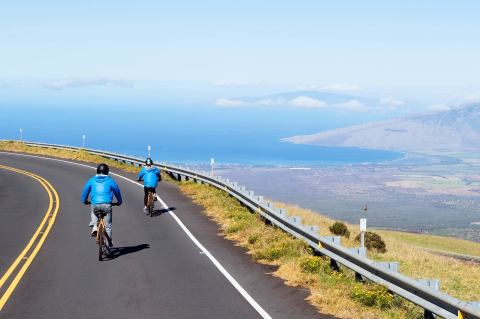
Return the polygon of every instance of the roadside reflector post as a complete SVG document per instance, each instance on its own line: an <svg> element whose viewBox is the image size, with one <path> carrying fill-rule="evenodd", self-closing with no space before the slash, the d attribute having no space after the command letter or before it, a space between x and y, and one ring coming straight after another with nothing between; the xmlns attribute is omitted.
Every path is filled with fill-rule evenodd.
<svg viewBox="0 0 480 319"><path fill-rule="evenodd" d="M360 240L360 246L361 248L365 248L365 234L367 227L367 220L366 218L362 218L361 220L360 218L360 235L361 233Z"/></svg>
<svg viewBox="0 0 480 319"><path fill-rule="evenodd" d="M214 168L215 162L214 158L211 158L210 160L211 170L211 174L213 177L214 173Z"/></svg>

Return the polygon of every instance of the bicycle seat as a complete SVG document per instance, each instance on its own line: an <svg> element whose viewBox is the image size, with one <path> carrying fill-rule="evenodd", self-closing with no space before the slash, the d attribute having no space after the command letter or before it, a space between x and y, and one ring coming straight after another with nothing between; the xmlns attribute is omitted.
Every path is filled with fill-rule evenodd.
<svg viewBox="0 0 480 319"><path fill-rule="evenodd" d="M100 211L95 211L94 213L97 217L98 218L104 218L107 214L107 212L103 211L102 211L98 210Z"/></svg>

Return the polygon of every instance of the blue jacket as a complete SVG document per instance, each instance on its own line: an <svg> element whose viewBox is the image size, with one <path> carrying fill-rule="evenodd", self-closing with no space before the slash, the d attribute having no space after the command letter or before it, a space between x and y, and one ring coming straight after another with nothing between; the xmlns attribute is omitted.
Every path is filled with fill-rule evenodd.
<svg viewBox="0 0 480 319"><path fill-rule="evenodd" d="M154 188L156 187L159 180L161 180L160 170L156 167L154 166L150 166L152 167L148 168L144 166L141 170L138 175L138 180L144 180L144 185L145 187Z"/></svg>
<svg viewBox="0 0 480 319"><path fill-rule="evenodd" d="M115 182L110 176L106 175L97 174L89 179L85 185L81 198L81 202L84 203L88 199L89 193L90 195L92 204L102 204L106 203L108 204L112 203L113 195L116 197L119 205L122 203L122 198L120 190L118 186Z"/></svg>

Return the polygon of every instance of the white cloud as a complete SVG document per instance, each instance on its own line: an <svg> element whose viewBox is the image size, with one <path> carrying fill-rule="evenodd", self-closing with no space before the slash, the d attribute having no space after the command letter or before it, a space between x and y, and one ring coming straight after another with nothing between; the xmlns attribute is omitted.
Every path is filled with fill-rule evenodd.
<svg viewBox="0 0 480 319"><path fill-rule="evenodd" d="M364 112L369 110L369 108L359 101L354 99L349 101L348 102L336 105L336 107L347 110L351 111L360 112Z"/></svg>
<svg viewBox="0 0 480 319"><path fill-rule="evenodd" d="M227 107L243 106L249 104L245 102L246 101L231 99L224 98L220 98L216 100L215 103L216 106Z"/></svg>
<svg viewBox="0 0 480 319"><path fill-rule="evenodd" d="M122 79L100 78L80 78L70 77L72 78L67 78L55 81L50 82L43 85L44 88L55 90L60 90L68 88L74 88L92 86L96 86L111 85L116 86L129 87L133 85L131 81L126 80Z"/></svg>
<svg viewBox="0 0 480 319"><path fill-rule="evenodd" d="M401 106L405 104L405 102L401 100L395 99L395 98L391 96L387 96L389 97L384 98L379 101L381 105L386 105L390 106L395 107Z"/></svg>
<svg viewBox="0 0 480 319"><path fill-rule="evenodd" d="M321 108L326 107L327 104L323 101L316 99L303 96L299 96L289 101L289 105L294 107L303 108Z"/></svg>
<svg viewBox="0 0 480 319"><path fill-rule="evenodd" d="M442 104L436 104L428 106L428 108L430 111L437 112L447 111L450 110L450 107L447 106Z"/></svg>
<svg viewBox="0 0 480 319"><path fill-rule="evenodd" d="M268 98L260 100L259 100L254 103L255 105L266 106L280 106L288 104L288 103L289 102L282 98Z"/></svg>
<svg viewBox="0 0 480 319"><path fill-rule="evenodd" d="M297 89L304 90L322 91L339 92L346 92L359 91L360 87L357 85L353 84L337 83L332 83L334 84L322 85L317 85L301 86Z"/></svg>

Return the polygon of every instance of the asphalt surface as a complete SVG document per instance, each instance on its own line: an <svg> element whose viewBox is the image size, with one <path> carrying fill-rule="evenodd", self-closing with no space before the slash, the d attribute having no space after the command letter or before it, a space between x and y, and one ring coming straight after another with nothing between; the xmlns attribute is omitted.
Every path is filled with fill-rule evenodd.
<svg viewBox="0 0 480 319"><path fill-rule="evenodd" d="M157 204L156 217L147 217L141 210L143 206L143 189L137 185L121 178L113 176L122 190L124 204L113 209L113 230L114 254L111 260L98 262L95 241L89 235L89 207L81 204L79 198L85 182L95 173L94 169L53 160L0 153L0 164L32 172L46 178L58 192L60 199L60 210L52 229L40 251L0 313L0 318L213 318L259 318L260 314L226 278L177 223L171 214ZM179 191L174 184L162 181L156 192L194 236L218 261L249 295L273 318L332 318L320 314L304 300L309 295L305 290L285 286L281 280L269 274L274 268L253 263L245 251L219 236L218 226L201 213L202 209ZM24 175L0 169L0 278L32 236L48 206L48 196L38 182ZM133 180L136 175L120 172L116 172Z"/></svg>

